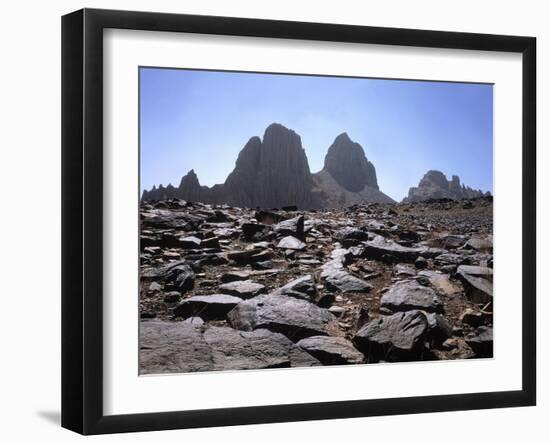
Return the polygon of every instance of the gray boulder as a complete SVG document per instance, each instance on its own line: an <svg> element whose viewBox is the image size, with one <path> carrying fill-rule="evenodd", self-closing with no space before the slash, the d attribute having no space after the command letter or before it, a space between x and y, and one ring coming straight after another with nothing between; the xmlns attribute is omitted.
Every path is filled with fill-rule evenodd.
<svg viewBox="0 0 550 443"><path fill-rule="evenodd" d="M478 266L460 265L457 270L456 275L461 281L464 287L466 295L472 302L477 303L484 304L492 301L493 295L493 285L492 281L493 277L493 271L491 268Z"/></svg>
<svg viewBox="0 0 550 443"><path fill-rule="evenodd" d="M298 250L302 250L306 248L306 244L297 238L292 236L287 236L283 238L282 238L277 245L277 248L282 249Z"/></svg>
<svg viewBox="0 0 550 443"><path fill-rule="evenodd" d="M219 286L220 293L231 295L242 298L251 298L262 293L266 292L266 288L264 285L250 281L249 279L244 281L235 281L223 284Z"/></svg>
<svg viewBox="0 0 550 443"><path fill-rule="evenodd" d="M311 354L325 365L356 364L363 363L365 359L364 355L355 348L351 342L341 337L315 336L300 340L296 345Z"/></svg>
<svg viewBox="0 0 550 443"><path fill-rule="evenodd" d="M215 294L213 295L199 295L191 297L185 300L175 308L173 312L176 317L188 318L193 316L202 318L203 320L224 319L229 311L231 311L242 299L234 296L223 294Z"/></svg>
<svg viewBox="0 0 550 443"><path fill-rule="evenodd" d="M255 297L238 304L227 316L228 320L233 327L241 330L250 331L260 328L264 328L281 333L295 341L314 335L329 335L331 328L335 327L335 317L327 310L307 301L284 295L267 294Z"/></svg>
<svg viewBox="0 0 550 443"><path fill-rule="evenodd" d="M275 368L297 366L317 366L321 363L307 352L295 345L286 336L263 329L249 332L238 331L228 327L204 327L182 322L142 321L140 325L140 374L181 373L188 372L230 370Z"/></svg>
<svg viewBox="0 0 550 443"><path fill-rule="evenodd" d="M424 286L413 280L407 280L394 283L382 297L380 301L380 306L394 311L405 311L419 309L431 312L442 312L443 305L437 293L430 287Z"/></svg>
<svg viewBox="0 0 550 443"><path fill-rule="evenodd" d="M358 331L353 340L354 344L366 357L369 362L376 362L380 360L391 361L406 361L422 359L426 353L425 342L429 328L426 316L420 311L413 311L401 312L388 316L381 316L370 321Z"/></svg>

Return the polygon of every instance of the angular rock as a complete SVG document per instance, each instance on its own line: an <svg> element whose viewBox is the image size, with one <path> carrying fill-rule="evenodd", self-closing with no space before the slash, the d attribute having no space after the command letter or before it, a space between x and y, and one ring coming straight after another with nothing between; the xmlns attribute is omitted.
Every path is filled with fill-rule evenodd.
<svg viewBox="0 0 550 443"><path fill-rule="evenodd" d="M483 252L487 252L492 253L493 249L493 239L492 234L484 237L473 237L469 240L468 240L464 246L467 249L472 249Z"/></svg>
<svg viewBox="0 0 550 443"><path fill-rule="evenodd" d="M214 370L260 369L290 367L293 359L300 359L300 350L284 335L261 329L250 332L239 331L226 327L210 327L204 333L204 341L210 346ZM307 357L303 356L301 362L303 366ZM314 360L308 359L311 365L315 364Z"/></svg>
<svg viewBox="0 0 550 443"><path fill-rule="evenodd" d="M365 250L365 255L369 258L376 259L380 259L387 255L394 257L396 260L406 262L414 262L419 257L422 252L422 249L402 246L391 240L386 239L380 235L376 235L374 239L363 243Z"/></svg>
<svg viewBox="0 0 550 443"><path fill-rule="evenodd" d="M185 324L189 324L198 327L198 326L202 326L204 324L204 320L202 318L198 317L189 317L182 322Z"/></svg>
<svg viewBox="0 0 550 443"><path fill-rule="evenodd" d="M373 287L372 285L364 280L354 276L346 271L340 270L330 270L322 274L325 281L326 288L331 291L342 292L369 292Z"/></svg>
<svg viewBox="0 0 550 443"><path fill-rule="evenodd" d="M306 244L300 240L295 237L291 236L287 236L283 238L282 238L277 245L277 248L281 249L302 250L306 248Z"/></svg>
<svg viewBox="0 0 550 443"><path fill-rule="evenodd" d="M286 336L263 329L250 332L239 331L226 327L209 327L204 330L199 326L183 322L142 321L140 325L140 374L178 373L204 371L279 368L295 366L313 366L321 364L314 357L295 345Z"/></svg>
<svg viewBox="0 0 550 443"><path fill-rule="evenodd" d="M443 304L437 294L432 288L420 285L417 281L400 281L393 284L383 296L380 301L380 306L395 311L404 311L420 309L430 312L442 312L443 308Z"/></svg>
<svg viewBox="0 0 550 443"><path fill-rule="evenodd" d="M241 227L244 236L247 241L260 241L264 240L268 238L271 231L270 227L266 225L253 223L244 223Z"/></svg>
<svg viewBox="0 0 550 443"><path fill-rule="evenodd" d="M460 292L460 288L458 288L456 284L452 282L448 274L440 273L442 272L427 270L419 271L418 275L422 277L426 277L437 292L440 294L448 296L454 296Z"/></svg>
<svg viewBox="0 0 550 443"><path fill-rule="evenodd" d="M484 304L492 301L493 295L493 285L492 281L493 271L491 268L476 266L471 266L463 265L458 267L456 275L462 282L465 290L466 295L472 302L477 303Z"/></svg>
<svg viewBox="0 0 550 443"><path fill-rule="evenodd" d="M299 239L304 240L304 216L300 215L291 219L285 220L280 222L273 226L273 230L280 236L291 236Z"/></svg>
<svg viewBox="0 0 550 443"><path fill-rule="evenodd" d="M346 227L336 231L333 235L333 238L341 243L346 247L354 245L361 241L365 241L369 239L368 233L360 229L351 227Z"/></svg>
<svg viewBox="0 0 550 443"><path fill-rule="evenodd" d="M207 371L212 369L211 353L209 345L205 341L199 328L192 325L181 322L147 321L140 321L140 355L139 362L141 375L150 374Z"/></svg>
<svg viewBox="0 0 550 443"><path fill-rule="evenodd" d="M185 249L193 249L200 248L201 246L201 240L198 238L193 236L189 236L187 237L180 237L178 242L178 246Z"/></svg>
<svg viewBox="0 0 550 443"><path fill-rule="evenodd" d="M251 273L248 271L232 271L222 274L222 275L220 279L222 283L227 283L237 281L248 280L250 277Z"/></svg>
<svg viewBox="0 0 550 443"><path fill-rule="evenodd" d="M429 328L426 316L420 311L401 312L388 316L381 316L368 322L364 327L359 330L353 339L355 345L366 357L368 362L376 362L380 360L391 361L408 361L421 359L426 352L425 347L425 341Z"/></svg>
<svg viewBox="0 0 550 443"><path fill-rule="evenodd" d="M353 346L353 343L341 337L315 336L303 339L298 342L297 346L303 349L311 354L325 365L356 364L363 363L365 359L364 355Z"/></svg>
<svg viewBox="0 0 550 443"><path fill-rule="evenodd" d="M228 315L229 322L234 328L249 331L260 328L264 328L283 334L292 340L297 341L303 338L315 335L328 335L330 330L335 327L335 317L327 310L307 301L283 295L268 294L258 296L237 305Z"/></svg>
<svg viewBox="0 0 550 443"><path fill-rule="evenodd" d="M451 326L443 316L439 314L429 313L425 314L428 324L429 330L429 334L430 338L434 343L441 344L450 337L452 336L453 330Z"/></svg>
<svg viewBox="0 0 550 443"><path fill-rule="evenodd" d="M466 337L466 343L471 347L475 354L479 358L493 358L493 331L492 327L481 326L476 329L475 333L471 335Z"/></svg>
<svg viewBox="0 0 550 443"><path fill-rule="evenodd" d="M216 294L212 295L200 295L191 297L185 300L173 310L174 316L183 318L194 317L199 317L205 320L224 319L229 311L231 311L238 303L242 302L242 299L234 296L223 294Z"/></svg>
<svg viewBox="0 0 550 443"><path fill-rule="evenodd" d="M276 294L285 295L294 297L299 298L310 301L314 301L317 295L317 290L314 279L311 275L306 275L293 280L289 282L274 292Z"/></svg>
<svg viewBox="0 0 550 443"><path fill-rule="evenodd" d="M262 293L266 292L266 288L264 285L250 281L251 280L246 280L242 281L236 281L228 283L225 283L219 286L220 292L242 298L251 298Z"/></svg>

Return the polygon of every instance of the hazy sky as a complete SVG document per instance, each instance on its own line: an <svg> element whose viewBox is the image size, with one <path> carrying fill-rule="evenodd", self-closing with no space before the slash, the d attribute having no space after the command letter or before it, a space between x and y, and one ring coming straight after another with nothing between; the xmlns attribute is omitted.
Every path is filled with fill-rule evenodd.
<svg viewBox="0 0 550 443"><path fill-rule="evenodd" d="M459 175L463 183L476 189L492 191L493 90L491 85L433 82L214 72L168 69L140 68L141 189L149 189L155 184L178 186L182 175L194 168L202 185L222 184L233 168L238 154L251 136L263 136L265 128L272 122L280 123L300 134L312 173L322 169L326 152L338 134L346 131L352 140L361 144L368 159L375 165L380 189L398 201L407 195L409 187L416 186L424 173L431 169L441 170L448 176Z"/></svg>

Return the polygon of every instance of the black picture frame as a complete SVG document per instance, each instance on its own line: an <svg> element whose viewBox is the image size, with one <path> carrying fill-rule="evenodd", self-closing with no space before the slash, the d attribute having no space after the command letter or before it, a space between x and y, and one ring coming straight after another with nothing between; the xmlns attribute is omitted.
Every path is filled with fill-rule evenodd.
<svg viewBox="0 0 550 443"><path fill-rule="evenodd" d="M526 37L417 30L207 16L83 9L64 16L62 20L62 426L83 434L95 434L295 421L525 406L536 405L536 94L536 38ZM103 104L103 30L109 28L308 40L509 52L522 54L523 75L522 120L523 245L522 272L522 389L515 391L478 393L278 405L106 416L103 412L102 272L103 258L102 214Z"/></svg>

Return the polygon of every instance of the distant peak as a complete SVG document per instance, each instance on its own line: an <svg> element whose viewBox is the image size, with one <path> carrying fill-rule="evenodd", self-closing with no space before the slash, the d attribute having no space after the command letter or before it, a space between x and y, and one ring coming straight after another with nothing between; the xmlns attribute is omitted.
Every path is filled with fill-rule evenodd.
<svg viewBox="0 0 550 443"><path fill-rule="evenodd" d="M274 122L267 127L264 133L264 139L266 138L265 137L271 134L294 134L296 133L292 130L279 123Z"/></svg>
<svg viewBox="0 0 550 443"><path fill-rule="evenodd" d="M335 142L338 141L347 141L351 142L352 141L347 133L348 132L344 132L340 134L335 138Z"/></svg>

